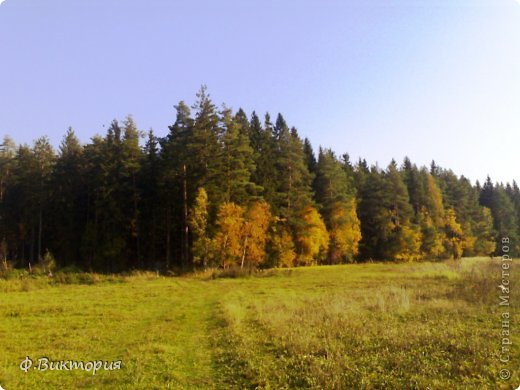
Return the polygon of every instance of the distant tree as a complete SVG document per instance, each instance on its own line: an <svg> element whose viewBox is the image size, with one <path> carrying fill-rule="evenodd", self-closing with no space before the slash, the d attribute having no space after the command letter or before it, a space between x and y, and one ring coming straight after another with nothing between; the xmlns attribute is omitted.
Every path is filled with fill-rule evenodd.
<svg viewBox="0 0 520 390"><path fill-rule="evenodd" d="M348 173L330 149L324 150L320 148L318 161L316 167L316 177L314 183L315 198L320 207L330 237L328 259L328 263L338 263L344 261L352 261L358 253L358 245L361 238L360 223L356 211L356 203L354 195L355 190L348 175Z"/></svg>
<svg viewBox="0 0 520 390"><path fill-rule="evenodd" d="M402 172L404 181L407 187L414 213L412 220L419 228L421 236L421 257L437 259L443 256L445 251L443 243L444 239L444 209L442 193L434 177L424 168L419 170L407 157L404 162Z"/></svg>
<svg viewBox="0 0 520 390"><path fill-rule="evenodd" d="M128 115L123 124L122 153L121 169L123 176L123 181L126 185L124 198L128 199L127 205L129 212L127 212L125 218L128 228L127 232L129 240L133 247L127 254L128 258L133 259L133 266L139 268L143 267L141 255L141 242L139 222L139 215L141 196L138 180L143 158L142 151L139 145L139 141L141 134L136 125L131 115Z"/></svg>
<svg viewBox="0 0 520 390"><path fill-rule="evenodd" d="M244 218L244 208L233 203L227 202L221 204L219 208L216 222L217 228L215 239L215 248L216 252L215 256L219 259L223 268L227 268L233 265L239 264L243 255L243 245L242 241Z"/></svg>
<svg viewBox="0 0 520 390"><path fill-rule="evenodd" d="M6 192L12 188L13 169L14 167L16 151L16 146L13 140L9 137L5 136L0 147L0 249L2 259L5 265L8 257L13 257L16 250L16 246L17 242L16 237L16 233L9 221L9 214L8 203L6 200Z"/></svg>
<svg viewBox="0 0 520 390"><path fill-rule="evenodd" d="M263 197L270 205L274 205L276 197L277 185L276 170L275 166L276 162L276 147L269 115L267 113L265 117L265 127L262 126L258 117L254 111L250 123L250 141L253 152L254 163L256 168L251 175L252 180L259 188Z"/></svg>
<svg viewBox="0 0 520 390"><path fill-rule="evenodd" d="M446 210L445 221L445 232L446 236L444 246L445 244L446 252L452 258L458 259L462 256L464 247L464 234L461 226L457 220L455 211L450 208Z"/></svg>
<svg viewBox="0 0 520 390"><path fill-rule="evenodd" d="M141 247L144 261L143 266L147 268L156 267L159 257L161 222L162 222L161 213L163 209L160 191L160 177L161 173L159 141L151 129L144 147L138 181L140 197L139 218L138 225L140 228Z"/></svg>
<svg viewBox="0 0 520 390"><path fill-rule="evenodd" d="M44 211L48 210L49 196L48 187L55 161L55 153L49 141L45 136L36 140L34 144L33 151L36 165L35 168L36 172L34 194L38 210L38 221L37 252L38 261L42 261L43 257L44 223L47 228L49 222L44 214Z"/></svg>
<svg viewBox="0 0 520 390"><path fill-rule="evenodd" d="M365 174L366 178L360 192L359 216L361 221L362 235L361 249L364 258L395 260L404 260L408 261L420 258L421 235L418 226L412 223L413 209L409 202L409 198L407 188L400 173L397 168L396 164L393 160L386 171L382 172L377 167L373 167L369 174Z"/></svg>
<svg viewBox="0 0 520 390"><path fill-rule="evenodd" d="M285 223L278 218L276 218L272 226L273 226L268 238L267 247L268 245L269 264L272 266L291 267L295 266L297 257L296 250L292 236Z"/></svg>
<svg viewBox="0 0 520 390"><path fill-rule="evenodd" d="M238 121L236 117L233 117L230 109L224 109L222 116L223 131L222 140L222 165L220 175L222 176L221 185L224 188L222 201L227 202L234 202L238 204L245 204L251 195L256 194L256 187L251 180L251 176L255 169L253 158L253 151L249 143L248 130L243 128L245 124Z"/></svg>
<svg viewBox="0 0 520 390"><path fill-rule="evenodd" d="M295 240L298 265L306 265L318 262L326 258L329 242L329 235L326 229L325 223L316 209L310 205L301 210L301 214L299 217L300 222L295 229Z"/></svg>
<svg viewBox="0 0 520 390"><path fill-rule="evenodd" d="M329 263L333 264L344 261L353 262L359 251L359 243L361 239L360 222L357 216L356 209L356 203L355 199L351 199L347 204L337 202L332 206L329 218L330 227L329 228Z"/></svg>
<svg viewBox="0 0 520 390"><path fill-rule="evenodd" d="M264 201L258 201L251 204L247 209L244 216L244 221L242 231L242 248L241 268L245 264L252 268L260 265L266 260L266 246L268 234L268 230L272 220L272 216L270 212L270 206Z"/></svg>
<svg viewBox="0 0 520 390"><path fill-rule="evenodd" d="M474 253L478 255L487 255L491 256L495 253L496 247L496 242L495 233L493 229L493 221L492 214L490 209L486 207L480 207L481 214L476 222L476 226L474 230L475 234L476 240L474 244Z"/></svg>
<svg viewBox="0 0 520 390"><path fill-rule="evenodd" d="M512 243L518 243L518 227L517 213L514 204L503 185L500 184L494 185L488 176L480 194L480 203L484 206L489 208L493 218L495 234L495 242L501 242L502 237L509 237ZM516 255L518 251L518 244L513 245L512 255ZM500 246L497 245L495 254L500 255Z"/></svg>
<svg viewBox="0 0 520 390"><path fill-rule="evenodd" d="M282 116L278 115L275 128L277 150L276 157L276 168L275 172L277 183L277 191L274 203L276 213L287 221L289 229L294 233L298 226L305 223L302 219L303 210L312 204L312 191L311 187L313 178L312 174L308 170L305 160L305 155L303 151L303 144L297 133L296 129L289 130Z"/></svg>
<svg viewBox="0 0 520 390"><path fill-rule="evenodd" d="M394 161L388 167L385 173L387 200L389 215L388 226L390 234L386 241L385 249L386 253L385 257L390 259L405 260L407 261L420 259L420 254L421 236L418 227L412 223L413 213L413 209L410 205L408 191Z"/></svg>
<svg viewBox="0 0 520 390"><path fill-rule="evenodd" d="M203 85L197 94L197 101L192 107L195 113L195 117L190 135L186 146L188 155L188 159L187 167L191 190L189 192L194 194L194 189L202 186L206 189L210 203L218 204L220 200L225 198L222 193L224 189L220 181L222 165L222 152L219 140L223 131L219 124L219 117L214 104L211 100L206 87Z"/></svg>
<svg viewBox="0 0 520 390"><path fill-rule="evenodd" d="M0 147L0 202L2 202L4 198L4 194L9 182L12 172L12 168L14 161L16 150L16 145L12 139L8 136L5 136Z"/></svg>
<svg viewBox="0 0 520 390"><path fill-rule="evenodd" d="M161 150L159 161L158 193L161 201L161 212L163 221L160 225L161 229L161 234L164 239L163 243L165 266L169 269L174 256L182 261L177 261L177 265L187 264L189 260L189 241L188 210L196 190L200 186L193 173L197 163L193 161L196 157L188 147L192 137L194 121L191 116L190 108L182 100L175 106L176 112L176 122L170 126L168 135L160 140Z"/></svg>
<svg viewBox="0 0 520 390"><path fill-rule="evenodd" d="M479 206L479 195L468 179L463 176L459 178L450 170L444 170L439 167L435 167L436 179L441 189L445 208L454 210L457 222L461 226L463 237L463 255L470 255L474 253L474 246L477 239L473 230L481 213Z"/></svg>
<svg viewBox="0 0 520 390"><path fill-rule="evenodd" d="M52 241L48 245L55 257L58 265L86 265L81 263L80 244L85 227L87 200L85 195L87 191L84 172L85 164L82 147L73 130L69 128L60 146L58 156L53 170L50 184L51 202L51 209L53 222L51 226Z"/></svg>
<svg viewBox="0 0 520 390"><path fill-rule="evenodd" d="M189 223L192 232L193 238L192 253L193 251L193 260L195 264L202 265L205 269L208 265L211 241L208 235L208 197L205 190L202 186L198 191L194 204L190 212Z"/></svg>
<svg viewBox="0 0 520 390"><path fill-rule="evenodd" d="M314 174L316 170L317 161L311 144L308 138L305 138L303 144L303 151L305 156L305 160L307 168L310 173Z"/></svg>

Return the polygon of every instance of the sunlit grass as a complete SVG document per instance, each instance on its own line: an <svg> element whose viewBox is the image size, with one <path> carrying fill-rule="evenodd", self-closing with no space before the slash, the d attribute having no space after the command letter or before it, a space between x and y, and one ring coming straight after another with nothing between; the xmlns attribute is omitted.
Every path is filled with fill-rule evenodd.
<svg viewBox="0 0 520 390"><path fill-rule="evenodd" d="M487 259L465 259L459 262L396 264L381 263L315 267L270 271L243 278L220 278L212 271L189 277L164 278L150 272L123 277L83 276L57 284L48 278L26 278L25 286L22 278L0 281L1 300L0 305L0 384L8 390L19 388L299 388L347 389L366 388L474 389L515 388L520 382L519 349L513 348L512 362L506 367L514 374L508 382L501 381L497 373L504 365L497 360L500 346L499 262ZM46 356L54 360L123 360L121 371L99 372L94 376L84 371L22 372L17 365L27 355L34 358ZM511 307L513 342L517 346L520 340L513 330L519 318ZM517 303L519 294L513 283L511 300ZM513 269L511 282L518 280Z"/></svg>

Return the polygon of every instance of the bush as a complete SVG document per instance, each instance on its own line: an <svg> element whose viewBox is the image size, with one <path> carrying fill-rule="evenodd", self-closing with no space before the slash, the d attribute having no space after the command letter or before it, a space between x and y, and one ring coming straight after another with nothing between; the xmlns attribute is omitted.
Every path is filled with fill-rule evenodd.
<svg viewBox="0 0 520 390"><path fill-rule="evenodd" d="M212 275L211 274L212 279L221 278L240 278L247 277L251 276L254 270L250 268L241 268L237 266L232 266L232 267L221 269L213 270Z"/></svg>
<svg viewBox="0 0 520 390"><path fill-rule="evenodd" d="M84 284L88 285L95 284L100 282L100 276L94 273L84 273L66 272L60 271L55 274L54 279L55 284Z"/></svg>
<svg viewBox="0 0 520 390"><path fill-rule="evenodd" d="M25 277L29 275L27 271L24 269L19 269L10 268L0 271L0 278L7 280L19 279Z"/></svg>

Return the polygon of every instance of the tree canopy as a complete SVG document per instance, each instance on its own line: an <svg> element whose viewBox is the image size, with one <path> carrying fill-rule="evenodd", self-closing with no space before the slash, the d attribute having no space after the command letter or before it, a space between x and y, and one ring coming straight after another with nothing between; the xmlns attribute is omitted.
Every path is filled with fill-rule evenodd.
<svg viewBox="0 0 520 390"><path fill-rule="evenodd" d="M339 157L330 149L320 147L316 155L309 139L302 139L297 129L289 126L281 113L273 123L268 113L262 121L255 111L248 117L244 110L218 109L203 86L192 108L181 100L175 107L175 119L164 137L140 130L130 115L121 122L114 120L103 136L96 136L82 145L72 129L68 129L57 151L44 136L31 145L17 145L7 136L0 147L0 256L20 267L41 262L45 253L52 253L58 265L107 272L116 272L131 269L159 269L203 267L267 267L338 263L371 260L411 261L497 254L502 237L509 237L517 254L520 231L520 191L516 183L494 183L489 177L482 187L433 163L430 168L418 167L406 157L401 165L393 160L385 169L361 159L353 165L347 154Z"/></svg>

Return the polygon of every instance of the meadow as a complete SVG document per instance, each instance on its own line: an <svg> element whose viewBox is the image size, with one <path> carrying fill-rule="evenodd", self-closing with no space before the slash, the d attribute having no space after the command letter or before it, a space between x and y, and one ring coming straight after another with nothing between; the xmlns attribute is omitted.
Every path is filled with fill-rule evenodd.
<svg viewBox="0 0 520 390"><path fill-rule="evenodd" d="M148 272L124 276L56 273L53 278L20 274L7 280L0 278L0 385L5 389L131 389L213 389L302 389L516 389L520 383L519 334L515 329L520 319L515 307L518 297L516 269L511 271L511 339L513 343L510 363L500 363L501 334L501 313L505 309L499 305L500 264L498 259L471 258L454 261L411 263L374 263L268 270L248 276L225 275L212 271L185 276L165 277ZM98 370L95 375L85 370L21 370L19 364L27 356L34 360L45 356L51 361L122 361L121 370ZM509 380L502 380L498 374L505 367L513 374Z"/></svg>

